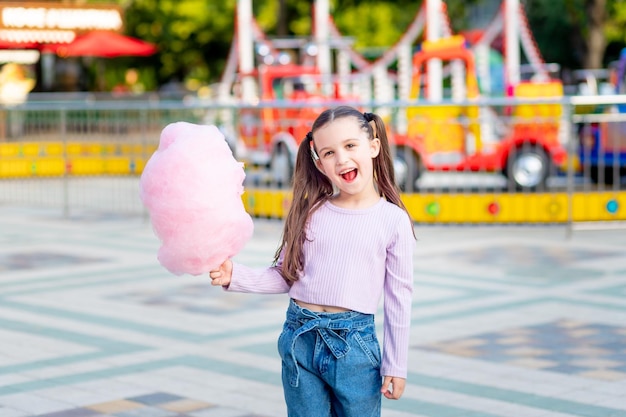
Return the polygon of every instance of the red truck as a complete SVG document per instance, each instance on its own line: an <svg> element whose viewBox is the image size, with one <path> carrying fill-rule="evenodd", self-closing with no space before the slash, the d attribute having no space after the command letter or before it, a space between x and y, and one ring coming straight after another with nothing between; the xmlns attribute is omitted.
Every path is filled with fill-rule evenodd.
<svg viewBox="0 0 626 417"><path fill-rule="evenodd" d="M498 110L489 107L470 104L480 98L473 53L462 36L453 36L430 42L424 42L421 49L413 55L413 75L411 101L419 99L421 91L421 76L427 63L432 59L438 59L445 63L459 61L463 63L465 77L464 84L465 96L463 100L471 103L467 105L457 104L449 100L438 104L407 107L407 134L394 134L398 162L405 163L404 175L397 175L401 184L414 184L423 171L448 171L497 172L505 175L511 189L539 190L544 188L552 167L564 165L566 156L565 137L561 119L562 108L560 104L525 104L503 107ZM562 83L556 79L540 82L523 82L515 86L512 97L525 99L562 97L563 92Z"/></svg>
<svg viewBox="0 0 626 417"><path fill-rule="evenodd" d="M409 106L406 111L408 129L405 134L395 133L392 124L388 124L390 137L395 149L394 165L398 184L405 190L413 190L420 174L425 171L466 171L503 173L513 189L538 190L544 188L552 167L561 167L565 162L566 155L564 131L561 127L561 104L523 104L501 109L500 113L489 107L442 102L441 104ZM236 156L250 167L262 167L266 182L281 186L290 185L298 145L310 129L314 120L325 108L323 103L358 102L355 98L339 96L337 81L331 82L331 94L323 94L324 86L322 77L317 67L289 64L285 65L261 65L253 75L257 80L259 106L249 107L240 110L238 119L240 143ZM445 62L460 61L464 64L466 100L470 102L480 97L473 54L460 35L432 42L425 42L413 58L412 101L419 100L423 68L430 59L439 59ZM512 96L517 98L560 97L563 93L562 83L556 79L542 82L522 82L515 87ZM275 106L284 99L285 106Z"/></svg>
<svg viewBox="0 0 626 417"><path fill-rule="evenodd" d="M317 67L292 64L284 65L263 65L253 74L257 79L259 106L242 108L239 113L239 134L240 142L237 148L237 157L249 166L263 168L266 174L265 182L280 186L286 186L290 184L299 143L310 129L314 120L326 108L320 103L346 100L339 96L337 85L332 85L332 94L323 94L323 79Z"/></svg>

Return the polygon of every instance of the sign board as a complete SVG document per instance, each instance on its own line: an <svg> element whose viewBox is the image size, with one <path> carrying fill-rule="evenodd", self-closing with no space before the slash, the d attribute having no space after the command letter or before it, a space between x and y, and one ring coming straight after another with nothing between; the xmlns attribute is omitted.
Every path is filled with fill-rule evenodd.
<svg viewBox="0 0 626 417"><path fill-rule="evenodd" d="M118 32L123 30L123 17L122 8L117 5L104 5L100 4L76 5L61 3L51 3L36 2L30 3L0 2L0 40L18 43L30 42L45 43L68 43L74 40L77 33L95 30L108 30Z"/></svg>

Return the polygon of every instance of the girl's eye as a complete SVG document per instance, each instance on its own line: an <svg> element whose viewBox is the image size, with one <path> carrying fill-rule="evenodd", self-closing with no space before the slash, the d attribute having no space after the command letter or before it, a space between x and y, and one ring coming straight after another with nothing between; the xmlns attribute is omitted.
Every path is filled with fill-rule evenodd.
<svg viewBox="0 0 626 417"><path fill-rule="evenodd" d="M326 152L325 152L323 156L326 157L331 155L332 153L332 151L328 151Z"/></svg>
<svg viewBox="0 0 626 417"><path fill-rule="evenodd" d="M354 144L347 144L346 146L347 148L351 148L355 146Z"/></svg>

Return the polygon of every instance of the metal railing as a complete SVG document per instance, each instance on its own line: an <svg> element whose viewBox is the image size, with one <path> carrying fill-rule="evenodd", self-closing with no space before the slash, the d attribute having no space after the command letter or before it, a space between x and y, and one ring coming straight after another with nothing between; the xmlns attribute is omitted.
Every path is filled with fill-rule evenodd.
<svg viewBox="0 0 626 417"><path fill-rule="evenodd" d="M347 103L379 114L385 119L392 145L398 181L414 219L426 223L561 223L570 225L625 220L626 164L626 96L592 96L551 99L520 100L501 98L458 103L446 102L436 104L396 102ZM20 106L0 108L0 203L33 204L60 208L65 215L80 212L146 215L138 197L138 179L143 167L158 145L161 130L169 123L180 121L220 126L237 158L246 162L246 192L244 199L251 213L259 216L282 217L289 198L289 181L295 159L295 149L317 114L324 108L345 103L275 102L251 106L194 99L163 101L148 97L138 100L100 100L86 96L79 99L30 100Z"/></svg>

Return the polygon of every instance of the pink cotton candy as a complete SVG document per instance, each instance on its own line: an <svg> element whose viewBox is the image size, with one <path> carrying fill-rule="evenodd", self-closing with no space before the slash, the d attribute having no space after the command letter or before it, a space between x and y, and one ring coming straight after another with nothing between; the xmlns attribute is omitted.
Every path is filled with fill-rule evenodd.
<svg viewBox="0 0 626 417"><path fill-rule="evenodd" d="M158 148L146 164L140 179L140 198L149 212L155 233L162 243L157 256L160 263L173 274L180 275L184 274L199 275L215 269L228 258L238 253L252 236L253 222L242 203L244 172L242 163L236 161L222 133L214 126L199 125L183 122L168 124L162 131Z"/></svg>

